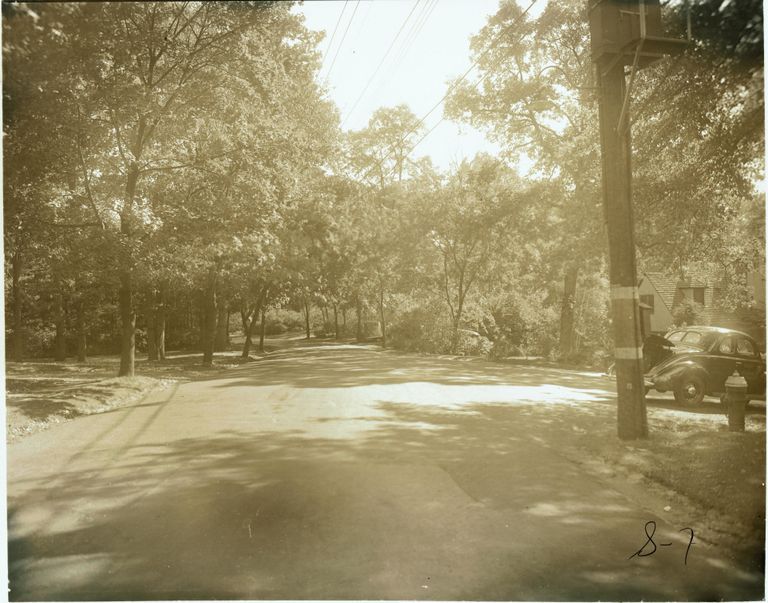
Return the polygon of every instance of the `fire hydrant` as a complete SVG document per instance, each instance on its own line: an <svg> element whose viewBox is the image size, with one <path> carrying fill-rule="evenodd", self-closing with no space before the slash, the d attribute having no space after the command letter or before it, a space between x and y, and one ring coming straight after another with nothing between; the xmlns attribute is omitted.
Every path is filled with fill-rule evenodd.
<svg viewBox="0 0 768 603"><path fill-rule="evenodd" d="M747 381L739 374L738 369L725 381L726 394L725 399L727 407L729 431L738 432L745 432L745 414L748 401L746 396L747 390Z"/></svg>

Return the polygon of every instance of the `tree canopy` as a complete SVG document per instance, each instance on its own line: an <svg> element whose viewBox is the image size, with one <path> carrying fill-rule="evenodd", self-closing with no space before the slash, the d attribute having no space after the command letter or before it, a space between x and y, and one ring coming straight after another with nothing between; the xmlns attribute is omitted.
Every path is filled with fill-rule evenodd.
<svg viewBox="0 0 768 603"><path fill-rule="evenodd" d="M66 3L4 4L4 221L8 356L121 353L121 375L133 375L135 351L162 360L166 347L197 349L207 365L228 340L231 313L239 317L244 359L252 353L256 334L289 323L309 336L380 338L383 345L432 352L546 355L597 361L609 353L606 265L594 72L582 0L549 3L538 17L525 14L515 0L505 0L470 42L476 78L451 81L444 116L482 130L503 149L497 158L482 154L441 171L417 150L426 125L408 106L380 107L360 130L341 132L338 110L319 81L321 33L310 31L290 2ZM638 251L642 268L680 273L704 266L717 271L723 309L754 307L748 278L764 264L764 217L756 183L764 177L762 15L759 2L692 1L693 42L682 55L658 61L638 74L631 101L634 193ZM686 13L672 4L665 13L670 35L685 35Z"/></svg>

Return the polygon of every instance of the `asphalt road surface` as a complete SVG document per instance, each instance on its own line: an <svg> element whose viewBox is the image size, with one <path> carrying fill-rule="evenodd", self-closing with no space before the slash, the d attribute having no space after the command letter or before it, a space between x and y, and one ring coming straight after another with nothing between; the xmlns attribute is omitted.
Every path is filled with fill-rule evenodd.
<svg viewBox="0 0 768 603"><path fill-rule="evenodd" d="M689 533L659 518L558 454L559 413L612 405L611 381L558 371L383 352L373 347L312 345L290 347L238 369L153 394L139 405L78 419L8 447L10 600L223 599L704 600L763 598L762 575L734 566L718 550L696 542L689 548ZM642 531L649 521L657 522L651 544Z"/></svg>

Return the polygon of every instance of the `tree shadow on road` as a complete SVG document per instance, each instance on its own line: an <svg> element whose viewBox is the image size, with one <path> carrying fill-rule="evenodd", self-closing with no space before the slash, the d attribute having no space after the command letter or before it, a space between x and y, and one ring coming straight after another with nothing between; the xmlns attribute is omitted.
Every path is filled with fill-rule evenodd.
<svg viewBox="0 0 768 603"><path fill-rule="evenodd" d="M515 387L514 396L536 403L554 398L562 398L564 393L572 400L615 405L615 378L593 372L546 367L498 363L472 357L451 357L394 352L373 346L345 345L316 343L300 345L276 352L246 367L229 371L216 386L224 388L239 387L288 385L293 388L345 388L396 385L411 385L506 386ZM723 414L722 406L709 400L699 406L681 406L671 399L652 391L645 400L648 406L692 415ZM752 405L747 408L747 415L765 415L765 407Z"/></svg>
<svg viewBox="0 0 768 603"><path fill-rule="evenodd" d="M317 417L319 423L358 421L362 425L355 438L315 436L309 429L232 431L131 445L100 467L81 468L76 461L59 473L32 478L9 499L9 557L12 600L170 599L229 598L556 600L711 600L761 597L760 567L728 568L705 552L692 557L690 571L682 565L683 539L654 558L628 560L627 533L635 535L639 548L647 514L558 454L554 447L575 435L574 411L590 425L610 424L615 410L608 404L579 403L566 389L552 391L544 403L537 390L517 403L471 400L449 409L406 401L381 400L370 414ZM447 361L425 377L447 383L483 383L485 367L450 371ZM353 359L342 356L331 373L304 377L304 385L344 378L343 365ZM346 375L348 386L375 382L397 368L383 364L380 376ZM501 367L488 378L513 385ZM610 398L597 390L580 390L595 401ZM242 379L270 379L267 369ZM427 372L428 366L409 365L409 369ZM391 383L408 377L393 374Z"/></svg>

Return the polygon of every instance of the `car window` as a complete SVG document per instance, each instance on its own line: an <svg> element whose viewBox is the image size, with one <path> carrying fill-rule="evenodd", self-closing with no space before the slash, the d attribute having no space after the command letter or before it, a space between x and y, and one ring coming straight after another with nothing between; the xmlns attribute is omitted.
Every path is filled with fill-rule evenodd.
<svg viewBox="0 0 768 603"><path fill-rule="evenodd" d="M698 344L702 338L701 333L692 331L686 333L684 337L682 338L682 342L688 344Z"/></svg>
<svg viewBox="0 0 768 603"><path fill-rule="evenodd" d="M672 342L677 342L681 341L686 332L683 331L676 331L671 333L666 336L666 339Z"/></svg>
<svg viewBox="0 0 768 603"><path fill-rule="evenodd" d="M736 343L737 347L737 354L741 355L750 356L755 356L755 350L753 344L748 340L744 338L738 338Z"/></svg>
<svg viewBox="0 0 768 603"><path fill-rule="evenodd" d="M719 353L729 354L733 354L733 345L731 337L725 337L721 342L718 349Z"/></svg>

